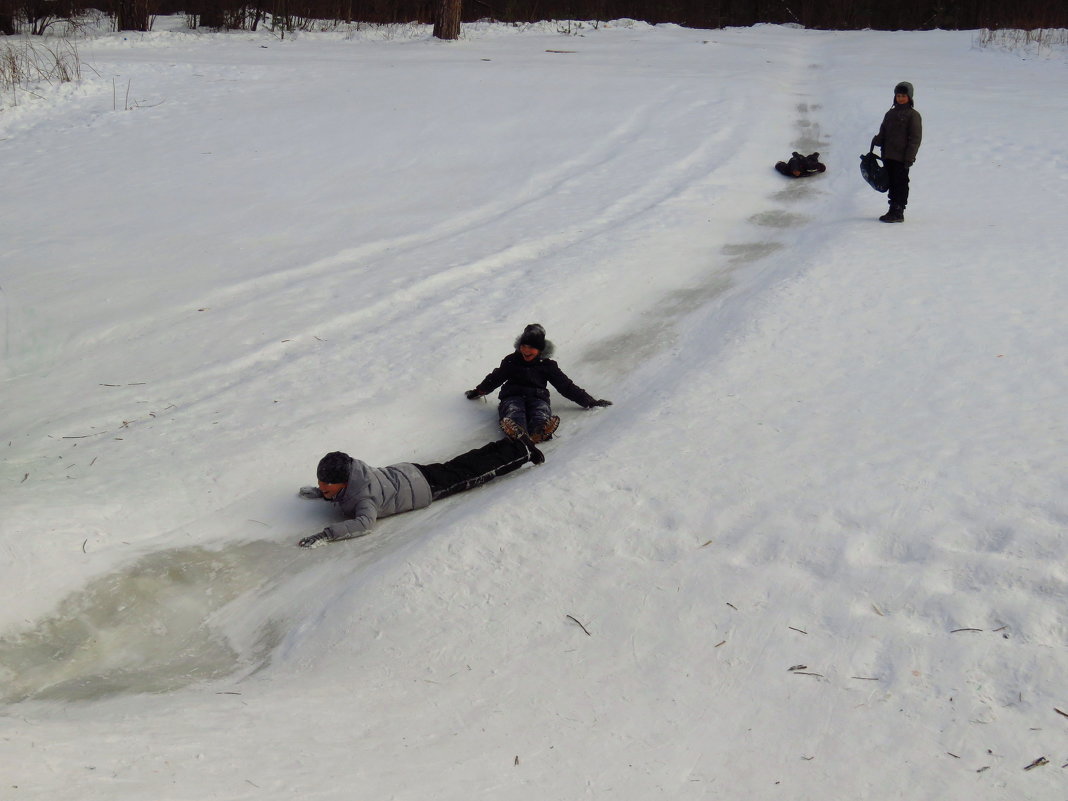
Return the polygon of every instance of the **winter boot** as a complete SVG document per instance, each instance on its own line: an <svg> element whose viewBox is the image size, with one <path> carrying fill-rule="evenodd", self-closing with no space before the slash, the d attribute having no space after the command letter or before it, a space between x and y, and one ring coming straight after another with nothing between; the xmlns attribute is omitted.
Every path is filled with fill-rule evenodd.
<svg viewBox="0 0 1068 801"><path fill-rule="evenodd" d="M552 438L553 434L557 429L561 419L556 415L550 417L544 426L534 430L531 434L531 438L534 443L540 443L548 440Z"/></svg>
<svg viewBox="0 0 1068 801"><path fill-rule="evenodd" d="M808 172L814 172L821 173L826 170L826 165L819 162L819 152L815 152L805 157L804 156L805 167Z"/></svg>
<svg viewBox="0 0 1068 801"><path fill-rule="evenodd" d="M880 221L886 223L904 223L904 207L893 205L889 207L888 212L879 218Z"/></svg>
<svg viewBox="0 0 1068 801"><path fill-rule="evenodd" d="M545 459L544 455L536 446L530 436L524 433L519 439L526 447L528 452L529 458L532 464L537 465L544 463Z"/></svg>
<svg viewBox="0 0 1068 801"><path fill-rule="evenodd" d="M509 439L519 439L521 435L526 435L525 429L510 418L506 417L500 420L500 426L502 430Z"/></svg>
<svg viewBox="0 0 1068 801"><path fill-rule="evenodd" d="M510 418L505 417L500 420L500 425L505 434L511 439L516 440L523 444L526 448L531 462L536 465L542 464L545 460L545 458L541 451L536 447L535 442L523 427Z"/></svg>

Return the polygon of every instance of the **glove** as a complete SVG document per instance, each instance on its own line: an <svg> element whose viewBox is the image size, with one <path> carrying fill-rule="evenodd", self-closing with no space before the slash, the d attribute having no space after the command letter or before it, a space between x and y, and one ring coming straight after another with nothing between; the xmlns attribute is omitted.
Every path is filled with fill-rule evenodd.
<svg viewBox="0 0 1068 801"><path fill-rule="evenodd" d="M308 499L322 499L323 495L320 489L314 486L305 486L300 488L298 493L300 497Z"/></svg>
<svg viewBox="0 0 1068 801"><path fill-rule="evenodd" d="M608 407L614 404L609 400L603 399L599 399L594 401L592 405L587 408L602 407Z"/></svg>
<svg viewBox="0 0 1068 801"><path fill-rule="evenodd" d="M324 545L330 541L330 536L325 530L316 534L305 537L298 541L298 546L302 548L315 548Z"/></svg>
<svg viewBox="0 0 1068 801"><path fill-rule="evenodd" d="M477 399L483 397L485 393L477 389L472 389L465 392L466 398L472 400Z"/></svg>

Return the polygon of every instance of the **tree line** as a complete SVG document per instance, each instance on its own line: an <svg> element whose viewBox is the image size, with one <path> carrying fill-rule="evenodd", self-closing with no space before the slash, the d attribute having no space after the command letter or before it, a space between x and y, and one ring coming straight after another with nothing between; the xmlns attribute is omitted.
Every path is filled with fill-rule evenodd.
<svg viewBox="0 0 1068 801"><path fill-rule="evenodd" d="M0 34L42 34L58 22L76 20L90 11L100 11L112 18L116 30L150 30L155 15L185 14L190 28L256 30L261 24L284 30L309 29L330 22L384 24L416 22L434 24L436 36L456 39L460 23L486 19L519 23L553 20L601 21L627 18L653 23L671 22L689 27L709 29L765 23L792 23L815 29L851 30L860 29L899 30L1006 28L1068 28L1068 1L1055 0L871 0L0 0Z"/></svg>

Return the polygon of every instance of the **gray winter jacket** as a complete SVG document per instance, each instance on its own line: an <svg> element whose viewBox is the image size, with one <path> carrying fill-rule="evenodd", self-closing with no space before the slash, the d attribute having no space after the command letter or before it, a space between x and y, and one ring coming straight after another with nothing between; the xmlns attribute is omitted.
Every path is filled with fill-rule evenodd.
<svg viewBox="0 0 1068 801"><path fill-rule="evenodd" d="M910 166L915 162L922 137L922 117L913 107L911 101L905 105L896 105L886 112L878 134L873 139L872 146L880 146L883 159L902 162Z"/></svg>
<svg viewBox="0 0 1068 801"><path fill-rule="evenodd" d="M413 463L403 463L381 468L372 467L354 458L347 486L333 501L346 518L343 522L327 526L324 530L332 540L342 540L362 536L370 532L378 518L427 507L432 501L431 488L423 474Z"/></svg>

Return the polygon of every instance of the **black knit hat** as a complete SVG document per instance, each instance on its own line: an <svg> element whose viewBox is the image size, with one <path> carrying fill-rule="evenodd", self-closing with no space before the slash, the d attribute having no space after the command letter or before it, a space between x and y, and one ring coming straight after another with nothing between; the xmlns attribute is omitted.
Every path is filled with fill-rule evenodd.
<svg viewBox="0 0 1068 801"><path fill-rule="evenodd" d="M347 483L349 478L353 461L352 457L342 452L331 452L324 456L320 461L317 468L317 480L327 484L334 484Z"/></svg>
<svg viewBox="0 0 1068 801"><path fill-rule="evenodd" d="M525 327L523 332L516 341L516 347L524 345L537 349L540 352L545 350L546 346L546 334L544 328L539 324L530 324Z"/></svg>
<svg viewBox="0 0 1068 801"><path fill-rule="evenodd" d="M898 83L895 87L894 94L904 94L909 97L910 101L914 99L914 87L910 82L904 81Z"/></svg>

